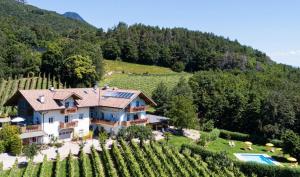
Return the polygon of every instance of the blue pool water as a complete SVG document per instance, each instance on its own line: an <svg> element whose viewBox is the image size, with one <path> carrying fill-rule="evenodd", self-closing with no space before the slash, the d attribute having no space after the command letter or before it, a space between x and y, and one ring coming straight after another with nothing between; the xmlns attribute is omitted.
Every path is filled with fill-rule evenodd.
<svg viewBox="0 0 300 177"><path fill-rule="evenodd" d="M265 157L264 155L258 154L239 154L239 156L240 156L246 161L248 161L260 163L270 165L277 165L274 162L276 161L270 157Z"/></svg>

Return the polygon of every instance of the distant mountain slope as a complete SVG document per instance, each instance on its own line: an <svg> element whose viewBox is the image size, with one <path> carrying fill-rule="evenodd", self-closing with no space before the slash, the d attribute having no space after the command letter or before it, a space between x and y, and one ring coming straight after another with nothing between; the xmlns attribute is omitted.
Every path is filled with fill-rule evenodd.
<svg viewBox="0 0 300 177"><path fill-rule="evenodd" d="M86 22L78 13L74 12L67 12L62 15L64 16L71 19L77 20L82 22Z"/></svg>

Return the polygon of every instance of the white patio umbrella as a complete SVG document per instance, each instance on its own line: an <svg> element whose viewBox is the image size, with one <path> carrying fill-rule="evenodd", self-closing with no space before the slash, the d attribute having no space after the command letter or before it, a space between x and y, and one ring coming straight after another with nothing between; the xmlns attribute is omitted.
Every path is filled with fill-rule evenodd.
<svg viewBox="0 0 300 177"><path fill-rule="evenodd" d="M16 123L25 121L25 119L21 117L17 117L13 119L12 118L11 122Z"/></svg>

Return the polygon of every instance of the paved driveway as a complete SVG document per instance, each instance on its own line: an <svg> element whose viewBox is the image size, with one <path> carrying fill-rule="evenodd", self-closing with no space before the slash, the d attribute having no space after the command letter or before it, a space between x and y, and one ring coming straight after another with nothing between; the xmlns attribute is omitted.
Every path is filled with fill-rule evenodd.
<svg viewBox="0 0 300 177"><path fill-rule="evenodd" d="M45 154L49 160L54 160L56 157L56 151L58 150L59 154L60 152L61 159L66 158L70 152L73 154L77 155L79 151L80 145L79 147L79 142L65 142L63 146L59 148L51 147L45 150L42 150L38 155L34 157L34 161L35 163L42 162ZM27 161L26 157L22 156L12 156L6 153L2 153L1 155L0 153L0 162L3 162L3 168L5 169L9 169L14 163L17 157L19 163L26 162L28 162ZM84 148L84 152L89 153L90 153L90 149L93 144L97 150L101 150L101 149L99 145L99 141L95 139L91 140L87 140L85 145ZM108 147L112 144L113 140L108 140L106 144L106 147Z"/></svg>

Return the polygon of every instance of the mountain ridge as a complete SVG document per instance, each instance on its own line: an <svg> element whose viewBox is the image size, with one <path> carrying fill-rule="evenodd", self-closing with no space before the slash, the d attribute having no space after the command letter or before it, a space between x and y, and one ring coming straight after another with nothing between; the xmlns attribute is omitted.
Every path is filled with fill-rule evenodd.
<svg viewBox="0 0 300 177"><path fill-rule="evenodd" d="M69 11L62 14L64 17L65 17L76 20L87 23L78 13Z"/></svg>

